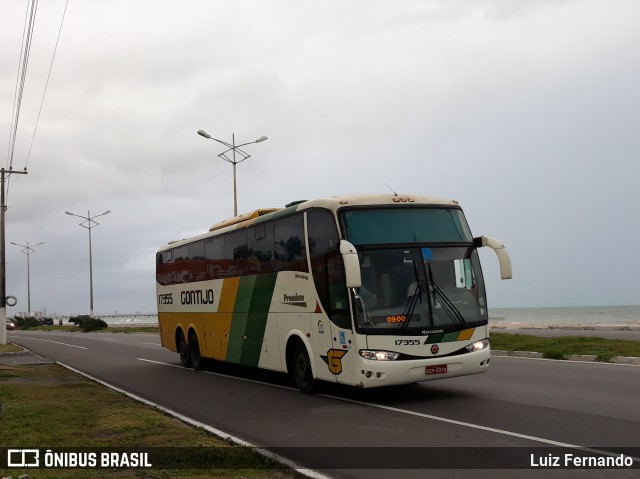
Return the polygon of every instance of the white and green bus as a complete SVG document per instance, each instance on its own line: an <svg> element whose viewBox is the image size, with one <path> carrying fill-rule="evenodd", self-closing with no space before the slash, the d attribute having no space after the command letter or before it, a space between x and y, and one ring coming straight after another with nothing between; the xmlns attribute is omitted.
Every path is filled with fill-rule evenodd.
<svg viewBox="0 0 640 479"><path fill-rule="evenodd" d="M311 393L318 380L365 387L396 385L486 372L490 359L487 300L477 249L485 245L495 250L503 279L511 278L511 265L507 251L499 241L485 236L473 238L458 202L423 196L357 195L293 202L282 208L258 210L214 224L207 233L163 246L157 253L157 303L162 346L178 353L183 366L201 369L203 357L289 373L300 390Z"/></svg>

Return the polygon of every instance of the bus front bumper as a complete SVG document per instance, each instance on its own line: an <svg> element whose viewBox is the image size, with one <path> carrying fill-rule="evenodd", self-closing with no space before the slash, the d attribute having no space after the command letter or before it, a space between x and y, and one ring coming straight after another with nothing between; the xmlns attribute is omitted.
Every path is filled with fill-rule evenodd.
<svg viewBox="0 0 640 479"><path fill-rule="evenodd" d="M490 361L490 346L480 351L454 356L438 357L426 359L385 361L368 360L360 357L357 374L357 386L365 388L406 384L483 373L487 371Z"/></svg>

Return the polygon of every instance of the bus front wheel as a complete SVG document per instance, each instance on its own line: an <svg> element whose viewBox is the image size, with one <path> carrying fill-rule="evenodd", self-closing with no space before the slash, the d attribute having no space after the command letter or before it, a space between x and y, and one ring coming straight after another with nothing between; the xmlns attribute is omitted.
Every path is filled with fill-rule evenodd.
<svg viewBox="0 0 640 479"><path fill-rule="evenodd" d="M184 334L180 331L177 342L180 359L182 366L187 368L191 366L191 361L189 351L189 346L186 342Z"/></svg>
<svg viewBox="0 0 640 479"><path fill-rule="evenodd" d="M314 390L316 381L313 376L310 359L305 346L301 341L297 341L295 345L291 363L292 369L292 374L296 385L301 392L306 393L310 393Z"/></svg>
<svg viewBox="0 0 640 479"><path fill-rule="evenodd" d="M189 339L189 350L191 361L192 366L194 370L198 371L201 369L202 361L201 355L200 353L198 340L196 334L192 333Z"/></svg>

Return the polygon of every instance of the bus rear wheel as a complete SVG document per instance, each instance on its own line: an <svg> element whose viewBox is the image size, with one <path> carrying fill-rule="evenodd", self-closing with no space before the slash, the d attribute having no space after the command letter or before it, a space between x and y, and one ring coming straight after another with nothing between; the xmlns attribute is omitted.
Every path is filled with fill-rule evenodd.
<svg viewBox="0 0 640 479"><path fill-rule="evenodd" d="M182 366L187 368L191 366L191 361L189 351L189 346L186 342L184 334L180 331L177 342L180 359Z"/></svg>
<svg viewBox="0 0 640 479"><path fill-rule="evenodd" d="M200 353L198 340L196 333L191 333L189 340L189 350L191 362L192 366L194 370L199 371L202 365L202 358Z"/></svg>
<svg viewBox="0 0 640 479"><path fill-rule="evenodd" d="M294 348L291 364L291 372L295 383L299 390L304 393L312 393L317 382L313 376L310 359L303 341L297 341Z"/></svg>

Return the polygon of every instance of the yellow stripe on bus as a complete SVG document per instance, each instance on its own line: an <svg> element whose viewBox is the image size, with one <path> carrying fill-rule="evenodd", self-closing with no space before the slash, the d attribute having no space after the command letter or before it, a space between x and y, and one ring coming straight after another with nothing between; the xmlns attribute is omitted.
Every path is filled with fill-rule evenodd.
<svg viewBox="0 0 640 479"><path fill-rule="evenodd" d="M207 344L207 356L224 361L226 358L229 339L229 335L237 293L240 281L240 277L233 277L224 279L220 296L220 302L218 308L218 313L209 313L210 320L205 322L206 326Z"/></svg>
<svg viewBox="0 0 640 479"><path fill-rule="evenodd" d="M466 340L471 339L475 331L475 328L465 330L461 331L457 339L458 340Z"/></svg>

